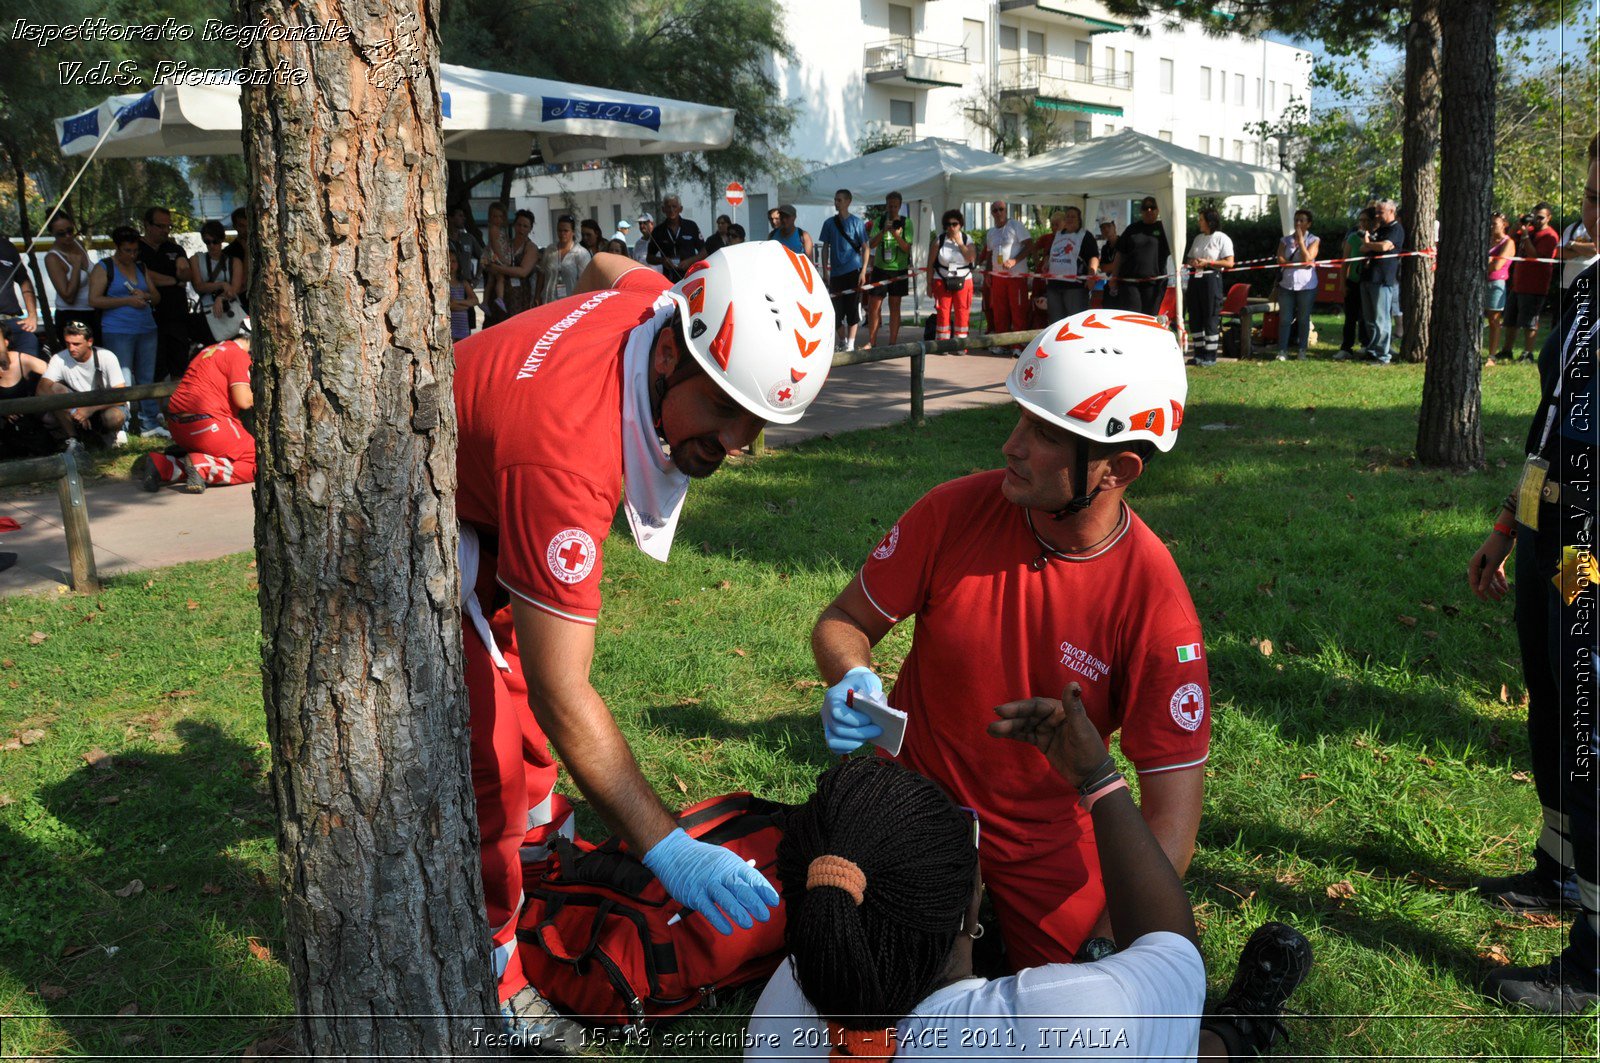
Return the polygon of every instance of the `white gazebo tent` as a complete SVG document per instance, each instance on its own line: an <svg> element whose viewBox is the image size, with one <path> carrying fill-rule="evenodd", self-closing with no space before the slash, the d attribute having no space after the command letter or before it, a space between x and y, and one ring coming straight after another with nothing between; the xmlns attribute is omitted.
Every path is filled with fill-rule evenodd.
<svg viewBox="0 0 1600 1063"><path fill-rule="evenodd" d="M449 158L488 162L525 163L536 150L545 163L577 162L620 155L655 154L719 149L731 142L735 115L732 109L446 64L440 64L442 138ZM109 97L96 108L55 120L58 143L64 155L96 154L107 158L182 155L242 154L240 86L234 84L210 86L162 84L142 94Z"/></svg>
<svg viewBox="0 0 1600 1063"><path fill-rule="evenodd" d="M1125 128L1115 134L1032 157L968 170L949 179L949 193L962 199L990 198L1012 201L1085 204L1090 199L1133 198L1151 194L1158 200L1174 258L1181 261L1188 244L1185 203L1188 195L1276 195L1283 232L1291 230L1296 203L1293 173L1214 158ZM1181 321L1183 293L1181 284L1177 286L1177 312Z"/></svg>

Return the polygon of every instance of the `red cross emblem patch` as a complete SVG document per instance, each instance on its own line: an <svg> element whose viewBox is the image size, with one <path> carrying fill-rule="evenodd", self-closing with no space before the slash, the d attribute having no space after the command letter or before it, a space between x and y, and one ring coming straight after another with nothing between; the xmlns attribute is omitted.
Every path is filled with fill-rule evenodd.
<svg viewBox="0 0 1600 1063"><path fill-rule="evenodd" d="M1021 375L1021 383L1024 388L1030 388L1034 385L1036 376L1036 367L1032 363L1023 368Z"/></svg>
<svg viewBox="0 0 1600 1063"><path fill-rule="evenodd" d="M1205 708L1203 691L1197 683L1190 682L1179 687L1173 694L1170 701L1170 710L1173 720L1184 730L1192 732L1198 729L1204 718Z"/></svg>
<svg viewBox="0 0 1600 1063"><path fill-rule="evenodd" d="M572 528L558 533L550 542L546 555L547 565L556 579L566 584L575 584L586 578L593 569L598 551L592 537L582 529Z"/></svg>

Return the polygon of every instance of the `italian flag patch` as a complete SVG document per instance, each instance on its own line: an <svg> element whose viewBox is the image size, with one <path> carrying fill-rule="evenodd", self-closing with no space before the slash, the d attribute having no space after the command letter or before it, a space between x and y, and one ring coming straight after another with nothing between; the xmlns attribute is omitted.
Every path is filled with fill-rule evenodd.
<svg viewBox="0 0 1600 1063"><path fill-rule="evenodd" d="M1177 659L1179 663L1186 663L1200 659L1201 655L1201 643L1195 643L1176 647Z"/></svg>

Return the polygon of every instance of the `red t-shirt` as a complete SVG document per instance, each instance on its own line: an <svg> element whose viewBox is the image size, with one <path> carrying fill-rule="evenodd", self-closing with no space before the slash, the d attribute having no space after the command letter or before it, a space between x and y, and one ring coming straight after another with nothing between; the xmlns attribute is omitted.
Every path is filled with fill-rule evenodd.
<svg viewBox="0 0 1600 1063"><path fill-rule="evenodd" d="M860 582L874 606L890 621L916 615L913 643L888 702L910 716L900 762L939 783L957 804L975 808L980 816L983 872L996 897L1010 909L1026 908L1035 927L1066 902L1072 876L1093 862L1092 822L1078 806L1078 793L1050 769L1036 748L987 735L993 706L1032 696L1059 698L1068 681L1079 681L1087 713L1104 737L1120 731L1121 748L1142 774L1200 766L1209 755L1210 695L1200 624L1183 580L1167 549L1130 509L1120 538L1093 561L1052 560L1039 572L1028 566L1044 552L1020 508L1003 498L999 470L947 482L921 498L888 533L861 569ZM1095 873L1088 917L1098 914L1099 884Z"/></svg>
<svg viewBox="0 0 1600 1063"><path fill-rule="evenodd" d="M236 412L230 396L231 384L250 385L250 354L232 340L208 346L196 354L169 399L168 410L174 414L206 414L220 418L236 416Z"/></svg>
<svg viewBox="0 0 1600 1063"><path fill-rule="evenodd" d="M1547 293L1555 267L1554 263L1543 263L1513 259L1511 273L1511 291L1521 294L1542 295ZM1559 247L1559 234L1553 226L1547 226L1530 234L1529 238L1534 250L1534 258L1555 258Z"/></svg>
<svg viewBox="0 0 1600 1063"><path fill-rule="evenodd" d="M621 437L623 354L628 334L651 317L656 299L670 285L656 272L641 267L625 274L614 289L574 296L518 314L507 321L457 342L454 390L459 431L457 512L460 518L498 540L486 557L485 574L534 606L576 622L595 624L600 608L601 548L622 497L623 465ZM494 570L489 572L488 557L497 555Z"/></svg>

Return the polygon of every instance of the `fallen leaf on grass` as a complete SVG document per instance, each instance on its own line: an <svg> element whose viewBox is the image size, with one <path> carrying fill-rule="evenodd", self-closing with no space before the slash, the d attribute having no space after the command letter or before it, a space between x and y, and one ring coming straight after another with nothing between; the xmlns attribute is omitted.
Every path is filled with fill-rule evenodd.
<svg viewBox="0 0 1600 1063"><path fill-rule="evenodd" d="M46 737L46 733L43 729L33 728L22 732L16 738L22 746L30 746L40 741Z"/></svg>
<svg viewBox="0 0 1600 1063"><path fill-rule="evenodd" d="M1503 683L1500 688L1499 699L1502 703L1509 703L1509 690L1507 685Z"/></svg>
<svg viewBox="0 0 1600 1063"><path fill-rule="evenodd" d="M815 689L826 687L825 683L819 680L800 680L792 684L792 689L799 690Z"/></svg>
<svg viewBox="0 0 1600 1063"><path fill-rule="evenodd" d="M186 608L191 611L199 609L200 603L196 600L188 599L190 600L186 600Z"/></svg>
<svg viewBox="0 0 1600 1063"><path fill-rule="evenodd" d="M53 1002L63 1000L68 994L68 990L61 986L50 984L41 984L38 989L38 995L44 1000Z"/></svg>
<svg viewBox="0 0 1600 1063"><path fill-rule="evenodd" d="M97 747L82 755L82 759L89 767L102 771L110 771L115 767L112 756L103 749Z"/></svg>
<svg viewBox="0 0 1600 1063"><path fill-rule="evenodd" d="M1341 900L1353 898L1356 892L1352 883L1347 879L1326 887L1326 894L1330 899Z"/></svg>
<svg viewBox="0 0 1600 1063"><path fill-rule="evenodd" d="M718 582L717 589L722 590L727 590L731 589L732 585L731 581L725 579Z"/></svg>
<svg viewBox="0 0 1600 1063"><path fill-rule="evenodd" d="M259 938L251 937L247 939L248 949L254 958L265 963L273 962L271 950Z"/></svg>
<svg viewBox="0 0 1600 1063"><path fill-rule="evenodd" d="M219 895L223 892L223 888L212 883L206 883L201 888L201 894L212 896Z"/></svg>
<svg viewBox="0 0 1600 1063"><path fill-rule="evenodd" d="M1267 657L1271 657L1274 652L1274 648L1270 639L1262 639L1259 644L1258 648L1262 656Z"/></svg>
<svg viewBox="0 0 1600 1063"><path fill-rule="evenodd" d="M15 662L11 659L7 658L5 659L0 659L0 668L10 669L15 667Z"/></svg>
<svg viewBox="0 0 1600 1063"><path fill-rule="evenodd" d="M1440 637L1440 633L1437 630L1426 629L1421 632L1425 637L1431 640L1436 640Z"/></svg>
<svg viewBox="0 0 1600 1063"><path fill-rule="evenodd" d="M114 805L120 803L121 798L117 795L108 795L98 799L98 804L103 805Z"/></svg>
<svg viewBox="0 0 1600 1063"><path fill-rule="evenodd" d="M730 652L735 655L741 657L747 657L748 655L747 651L741 648L734 647Z"/></svg>
<svg viewBox="0 0 1600 1063"><path fill-rule="evenodd" d="M1419 755L1416 759L1417 762L1427 767L1431 768L1436 766L1435 760L1424 755Z"/></svg>
<svg viewBox="0 0 1600 1063"><path fill-rule="evenodd" d="M26 639L29 645L37 646L48 640L50 636L46 633L41 631L33 631Z"/></svg>
<svg viewBox="0 0 1600 1063"><path fill-rule="evenodd" d="M1315 779L1319 777L1318 773L1310 772L1302 773L1297 777L1297 781L1303 781Z"/></svg>
<svg viewBox="0 0 1600 1063"><path fill-rule="evenodd" d="M119 1009L117 1013L119 1017L129 1017L139 1015L139 1006L135 1003L128 1003Z"/></svg>
<svg viewBox="0 0 1600 1063"><path fill-rule="evenodd" d="M1478 958L1496 966L1508 966L1511 960L1503 945L1496 944L1478 952Z"/></svg>
<svg viewBox="0 0 1600 1063"><path fill-rule="evenodd" d="M675 775L673 777L675 784L682 794L688 795L689 790L688 785L679 776Z"/></svg>
<svg viewBox="0 0 1600 1063"><path fill-rule="evenodd" d="M94 946L84 945L71 945L64 949L62 954L63 958L68 958L88 951Z"/></svg>
<svg viewBox="0 0 1600 1063"><path fill-rule="evenodd" d="M175 690L164 693L163 697L167 699L177 699L195 696L196 691L191 689L184 689L182 690Z"/></svg>
<svg viewBox="0 0 1600 1063"><path fill-rule="evenodd" d="M155 891L165 893L173 892L177 887L175 883L169 883L154 887Z"/></svg>
<svg viewBox="0 0 1600 1063"><path fill-rule="evenodd" d="M1531 782L1532 778L1531 774L1525 771L1517 770L1512 773L1513 780L1521 782Z"/></svg>
<svg viewBox="0 0 1600 1063"><path fill-rule="evenodd" d="M1413 628L1417 627L1419 620L1415 617L1402 614L1396 616L1396 620L1401 624L1408 627Z"/></svg>
<svg viewBox="0 0 1600 1063"><path fill-rule="evenodd" d="M128 882L128 884L121 889L114 891L115 895L122 898L129 898L144 892L145 886L141 880L133 879Z"/></svg>

